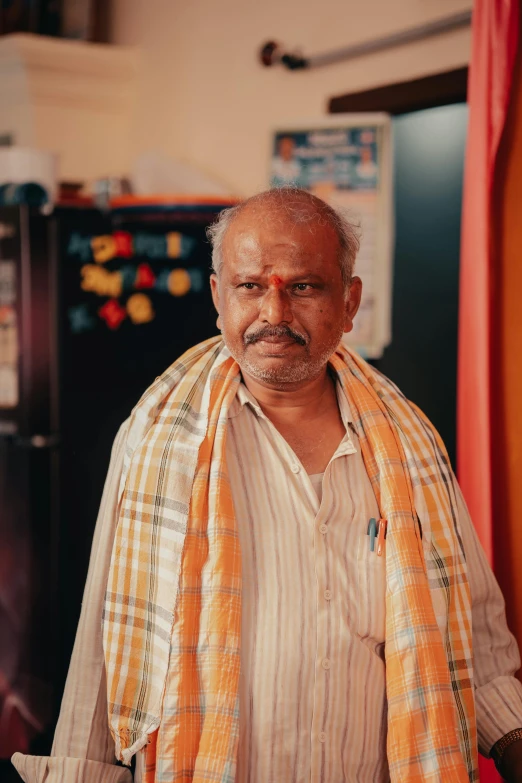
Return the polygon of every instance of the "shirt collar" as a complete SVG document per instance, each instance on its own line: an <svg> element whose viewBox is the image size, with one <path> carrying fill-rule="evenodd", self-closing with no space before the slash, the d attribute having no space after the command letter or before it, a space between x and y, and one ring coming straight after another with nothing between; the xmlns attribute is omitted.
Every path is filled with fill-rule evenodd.
<svg viewBox="0 0 522 783"><path fill-rule="evenodd" d="M238 415L242 410L247 403L258 416L265 417L255 397L251 394L242 379L238 387L237 393L229 409L228 418L232 418Z"/></svg>
<svg viewBox="0 0 522 783"><path fill-rule="evenodd" d="M229 409L228 418L233 418L241 412L246 404L260 417L265 418L265 415L256 399L247 388L242 380L238 387L237 393ZM338 403L341 416L344 425L348 432L353 431L353 420L349 403L345 393L339 381L336 378L336 390Z"/></svg>

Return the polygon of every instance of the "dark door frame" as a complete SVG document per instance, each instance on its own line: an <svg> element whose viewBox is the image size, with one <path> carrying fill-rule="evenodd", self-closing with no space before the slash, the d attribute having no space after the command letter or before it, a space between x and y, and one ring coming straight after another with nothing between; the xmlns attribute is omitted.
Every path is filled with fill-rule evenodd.
<svg viewBox="0 0 522 783"><path fill-rule="evenodd" d="M393 116L409 114L428 109L466 102L468 68L458 69L400 83L391 84L373 89L332 98L329 103L329 114L350 113L385 112ZM411 357L407 360L405 351L419 349L414 345L407 348L401 342L405 336L403 319L398 315L402 309L401 305L410 294L404 280L404 270L411 262L406 252L402 257L403 271L399 273L401 250L396 245L394 253L395 261L399 261L395 269L393 290L395 339L381 359L371 362L379 370L392 377L415 400L422 406L429 403L428 414L434 416L439 428L443 430L452 459L454 459L454 410L448 394L452 395L455 382L454 363L453 359L442 372L443 377L439 378L442 401L436 416L435 402L426 391L423 383L416 383L414 375L418 368L412 370ZM423 329L422 313L417 313L421 319L415 323L418 329ZM416 313L414 306L409 317ZM456 344L451 344L456 354ZM440 357L436 356L436 361L440 363ZM449 328L446 322L443 329Z"/></svg>
<svg viewBox="0 0 522 783"><path fill-rule="evenodd" d="M329 102L329 113L362 112L382 111L394 115L450 104L466 102L467 94L468 66L408 81L396 83L368 90L343 95L331 98Z"/></svg>

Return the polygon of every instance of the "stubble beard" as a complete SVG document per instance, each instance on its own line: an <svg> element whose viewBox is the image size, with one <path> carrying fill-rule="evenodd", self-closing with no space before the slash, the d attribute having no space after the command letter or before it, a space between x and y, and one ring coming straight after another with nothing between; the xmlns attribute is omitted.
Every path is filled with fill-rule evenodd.
<svg viewBox="0 0 522 783"><path fill-rule="evenodd" d="M229 345L224 334L223 338L232 356L238 363L242 371L257 380L275 386L282 386L298 384L307 381L311 381L320 376L330 358L339 346L343 333L341 326L338 335L323 345L318 355L311 357L309 351L309 346L304 346L305 355L298 358L289 358L285 362L281 361L275 366L264 367L250 355L251 346L242 344L240 352Z"/></svg>

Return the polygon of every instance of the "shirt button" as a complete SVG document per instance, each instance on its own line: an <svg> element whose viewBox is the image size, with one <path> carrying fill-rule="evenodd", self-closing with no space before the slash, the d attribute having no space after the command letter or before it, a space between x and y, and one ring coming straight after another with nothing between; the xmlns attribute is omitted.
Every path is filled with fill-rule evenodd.
<svg viewBox="0 0 522 783"><path fill-rule="evenodd" d="M299 465L295 464L291 464L291 469L294 474L298 474L300 472L300 468Z"/></svg>
<svg viewBox="0 0 522 783"><path fill-rule="evenodd" d="M327 533L328 528L326 524L325 525L324 523L319 526L319 530L323 535Z"/></svg>
<svg viewBox="0 0 522 783"><path fill-rule="evenodd" d="M324 597L326 600L330 600L332 597L332 592L329 590L325 590L324 593Z"/></svg>
<svg viewBox="0 0 522 783"><path fill-rule="evenodd" d="M330 669L331 665L331 663L329 659L328 658L324 658L322 661L322 665L323 669L328 670Z"/></svg>
<svg viewBox="0 0 522 783"><path fill-rule="evenodd" d="M319 741L323 743L326 741L326 733L322 732L319 735Z"/></svg>

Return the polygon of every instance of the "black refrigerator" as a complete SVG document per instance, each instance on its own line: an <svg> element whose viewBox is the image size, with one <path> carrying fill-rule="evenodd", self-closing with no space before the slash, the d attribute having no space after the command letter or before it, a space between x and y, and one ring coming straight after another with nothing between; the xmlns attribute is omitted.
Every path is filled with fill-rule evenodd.
<svg viewBox="0 0 522 783"><path fill-rule="evenodd" d="M205 230L225 205L210 200L206 203L126 206L105 213L91 208L58 208L47 218L25 207L0 209L0 725L0 759L7 759L14 751L48 753L78 621L93 532L112 445L117 430L148 385L190 346L218 333L209 285L211 257Z"/></svg>

